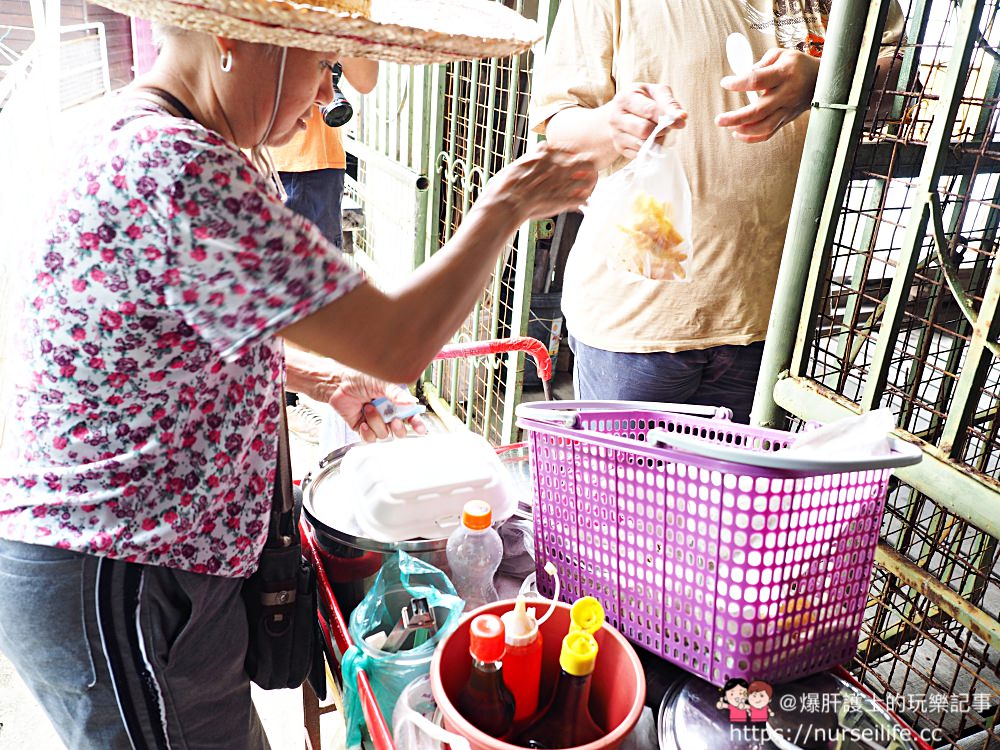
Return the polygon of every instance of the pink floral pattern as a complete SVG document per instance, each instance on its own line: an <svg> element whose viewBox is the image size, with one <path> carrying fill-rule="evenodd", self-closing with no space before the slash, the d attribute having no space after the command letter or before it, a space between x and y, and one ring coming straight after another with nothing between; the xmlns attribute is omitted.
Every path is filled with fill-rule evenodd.
<svg viewBox="0 0 1000 750"><path fill-rule="evenodd" d="M45 244L31 258L33 278L26 287L21 328L24 373L17 382L15 417L20 436L0 468L0 533L1 537L200 573L245 577L254 571L265 534L276 463L278 410L284 373L282 345L275 333L354 288L362 280L313 226L281 204L272 188L233 146L193 121L175 118L150 103L121 99L113 104L101 132L85 144L68 189L56 202Z"/></svg>

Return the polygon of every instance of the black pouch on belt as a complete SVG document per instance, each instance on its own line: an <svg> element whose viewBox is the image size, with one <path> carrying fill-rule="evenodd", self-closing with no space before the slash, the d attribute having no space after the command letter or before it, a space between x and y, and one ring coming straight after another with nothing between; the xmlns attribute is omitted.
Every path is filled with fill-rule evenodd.
<svg viewBox="0 0 1000 750"><path fill-rule="evenodd" d="M299 509L292 487L286 423L282 404L279 431L278 467L266 543L261 555L257 571L244 582L242 594L248 618L249 636L245 665L249 678L263 689L298 688L308 677L321 698L325 696L325 672L317 616L317 596L315 572L310 562L303 557L298 526Z"/></svg>

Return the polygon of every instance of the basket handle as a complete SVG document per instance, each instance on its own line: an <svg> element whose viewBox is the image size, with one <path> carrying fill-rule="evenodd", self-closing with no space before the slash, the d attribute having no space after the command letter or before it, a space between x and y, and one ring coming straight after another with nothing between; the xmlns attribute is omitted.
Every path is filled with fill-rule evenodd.
<svg viewBox="0 0 1000 750"><path fill-rule="evenodd" d="M544 422L536 419L520 417L517 422L518 427L539 430L575 441L586 441L592 444L615 450L638 452L649 457L673 462L682 461L685 453L722 461L760 468L824 474L900 467L913 465L921 461L923 453L920 447L894 437L890 438L892 454L848 461L820 458L796 457L794 453L788 454L741 449L701 440L691 436L654 429L648 432L646 441L581 428L559 421Z"/></svg>
<svg viewBox="0 0 1000 750"><path fill-rule="evenodd" d="M517 417L544 423L573 428L579 428L579 413L587 411L627 411L640 410L667 413L676 413L728 420L732 418L732 412L728 408L701 405L635 401L593 400L574 400L553 402L531 402L519 404L514 411Z"/></svg>
<svg viewBox="0 0 1000 750"><path fill-rule="evenodd" d="M654 429L647 432L647 438L650 443L712 459L763 468L804 471L840 472L902 467L919 463L923 455L920 447L894 437L890 438L891 454L866 458L841 460L834 458L801 457L793 453L786 453L750 450L701 440L691 435Z"/></svg>
<svg viewBox="0 0 1000 750"><path fill-rule="evenodd" d="M538 340L531 337L511 337L513 338L496 339L446 344L433 359L436 360L451 359L463 357L491 355L512 352L524 352L533 358L539 379L543 382L551 381L553 369L551 358L545 344Z"/></svg>

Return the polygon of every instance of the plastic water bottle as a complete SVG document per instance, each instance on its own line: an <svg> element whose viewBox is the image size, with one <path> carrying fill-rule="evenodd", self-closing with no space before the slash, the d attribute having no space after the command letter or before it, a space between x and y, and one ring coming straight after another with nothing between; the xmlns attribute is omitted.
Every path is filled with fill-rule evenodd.
<svg viewBox="0 0 1000 750"><path fill-rule="evenodd" d="M446 554L452 577L452 581L458 593L466 602L465 611L469 611L499 599L493 580L502 559L503 547L500 536L492 526L492 512L488 503L478 500L466 502L463 510L462 521L449 537L446 549Z"/></svg>

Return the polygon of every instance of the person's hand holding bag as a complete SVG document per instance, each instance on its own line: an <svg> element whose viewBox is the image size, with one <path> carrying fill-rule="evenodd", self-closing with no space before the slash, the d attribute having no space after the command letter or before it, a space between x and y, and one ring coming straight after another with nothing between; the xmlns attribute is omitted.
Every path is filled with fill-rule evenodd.
<svg viewBox="0 0 1000 750"><path fill-rule="evenodd" d="M664 117L670 120L669 128L678 129L685 127L687 114L673 96L671 88L664 84L636 83L626 89L619 91L606 106L611 139L616 154L630 160L637 157L643 144Z"/></svg>
<svg viewBox="0 0 1000 750"><path fill-rule="evenodd" d="M585 218L579 235L593 238L593 243L605 256L609 270L654 281L673 282L690 280L692 197L682 163L670 139L673 121L670 115L665 115L651 131L631 163L601 182L584 211Z"/></svg>

